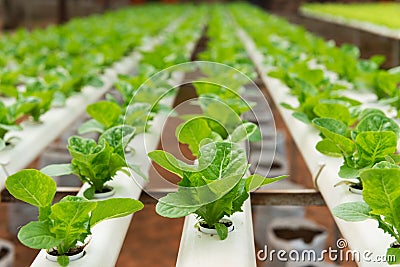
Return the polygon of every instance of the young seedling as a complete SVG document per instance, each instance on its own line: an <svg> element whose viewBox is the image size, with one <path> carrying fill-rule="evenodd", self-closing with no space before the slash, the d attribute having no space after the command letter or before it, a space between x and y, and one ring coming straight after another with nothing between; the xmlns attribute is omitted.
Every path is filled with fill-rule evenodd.
<svg viewBox="0 0 400 267"><path fill-rule="evenodd" d="M95 140L74 136L70 137L68 141L68 149L72 159L71 164L55 164L47 166L41 172L51 176L58 176L72 174L76 175L85 183L87 183L91 186L84 192L84 196L89 199L93 198L95 193L101 193L108 189L106 183L112 179L118 171L129 171L125 168L129 167L123 156L123 150L126 140L122 138L123 132L127 132L133 134L133 129L127 128L120 126L120 128L112 128L104 133L99 139L98 144ZM132 165L132 169L136 170L139 169Z"/></svg>
<svg viewBox="0 0 400 267"><path fill-rule="evenodd" d="M395 153L399 134L399 127L396 122L384 115L383 112L375 109L365 109L359 116L358 123L351 128L341 121L331 118L317 118L312 121L314 126L321 132L323 139L317 143L316 148L318 151L326 155L336 157L343 157L344 162L339 171L339 176L346 179L358 179L357 185L361 187L360 172L373 166L381 161L385 161L388 156L395 158L397 157ZM347 180L346 183L350 183L351 180Z"/></svg>
<svg viewBox="0 0 400 267"><path fill-rule="evenodd" d="M216 120L210 117L201 115L201 116L194 117L179 125L176 130L176 136L179 142L183 144L187 144L193 155L197 157L200 147L208 142L227 140L236 143L243 141L247 139L250 141L256 142L261 140L261 133L256 124L249 122L245 122L234 128L232 132L228 133L223 125Z"/></svg>
<svg viewBox="0 0 400 267"><path fill-rule="evenodd" d="M388 162L381 162L371 169L363 171L360 176L363 184L363 198L365 202L354 202L344 203L336 207L332 210L333 214L337 217L347 221L354 222L363 221L367 219L372 219L378 221L378 227L388 234L392 236L397 243L400 243L400 221L399 217L400 209L400 169L398 165ZM387 251L387 255L386 259L390 260L388 264L396 264L400 263L400 248L390 247Z"/></svg>
<svg viewBox="0 0 400 267"><path fill-rule="evenodd" d="M57 261L62 266L67 266L69 262L68 254L80 249L76 247L78 242L84 243L86 238L91 234L91 229L97 224L108 219L122 217L133 213L143 208L143 204L140 201L128 198L116 198L100 201L89 201L84 198L75 196L66 196L59 202L52 205L53 200L56 192L56 184L53 179L37 170L31 169L26 169L18 172L8 177L6 181L6 188L14 197L38 208L39 212L38 221L32 221L21 228L18 234L18 238L24 245L34 249L54 249L54 253L58 256Z"/></svg>
<svg viewBox="0 0 400 267"><path fill-rule="evenodd" d="M282 176L274 178L265 178L258 175L252 175L245 177L246 172L248 168L247 160L245 151L236 144L225 141L218 141L206 144L200 147L198 154L198 165L189 165L176 159L173 155L161 150L157 150L149 153L149 157L155 162L167 170L178 175L182 180L178 183L179 187L178 192L169 194L160 199L156 207L157 213L164 217L173 218L183 217L193 213L197 215L200 222L204 223L211 228L215 228L220 238L223 239L227 238L228 233L228 229L226 225L219 221L225 216L231 216L233 213L242 211L241 207L251 191L263 185L278 181L288 176Z"/></svg>

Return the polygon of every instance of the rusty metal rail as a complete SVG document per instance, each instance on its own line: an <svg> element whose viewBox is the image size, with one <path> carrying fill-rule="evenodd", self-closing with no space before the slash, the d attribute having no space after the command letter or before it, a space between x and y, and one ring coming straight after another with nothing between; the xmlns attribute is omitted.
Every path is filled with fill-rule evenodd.
<svg viewBox="0 0 400 267"><path fill-rule="evenodd" d="M251 193L251 205L260 205L301 206L325 206L325 202L320 193L320 192L315 189L278 189L280 190L275 189L273 190L258 190ZM141 201L146 204L151 204L156 203L158 199L166 195L166 194L174 192L173 190L169 189L151 189L149 190L144 190L140 198Z"/></svg>
<svg viewBox="0 0 400 267"><path fill-rule="evenodd" d="M257 205L298 206L324 206L325 202L320 193L320 192L315 189L281 189L275 190L258 190L251 193L251 205ZM164 189L148 189L143 191L140 197L141 201L146 204L155 204L158 199L170 193L175 192L174 189L166 188ZM80 187L57 187L56 199L60 199L67 195L74 195L79 191ZM1 202L19 202L6 190L2 190L0 198Z"/></svg>

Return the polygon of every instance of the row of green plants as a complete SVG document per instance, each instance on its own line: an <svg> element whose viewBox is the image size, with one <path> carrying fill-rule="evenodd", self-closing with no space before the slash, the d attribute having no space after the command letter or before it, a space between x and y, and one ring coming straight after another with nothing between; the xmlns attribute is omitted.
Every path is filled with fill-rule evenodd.
<svg viewBox="0 0 400 267"><path fill-rule="evenodd" d="M134 76L119 75L115 86L122 98L122 105L126 110L125 120L129 120L129 114L138 112L136 108L126 108L131 105L136 103L130 103L134 94L134 102L139 102L143 109L154 112L163 110L167 111L170 109L159 102L161 95L175 93L175 90L165 90L171 86L166 82L171 78L171 73L167 71L159 72L172 66L186 62L190 59L191 53L186 46L192 42L189 40L197 40L201 36L205 22L205 15L206 9L203 7L197 7L197 11L187 14L185 20L172 32L164 37L164 41L160 44L156 45L151 51L146 51L142 52L143 56ZM105 96L109 102L119 102L116 98L109 94ZM134 125L140 131L145 130L142 125ZM84 132L84 129L79 130Z"/></svg>
<svg viewBox="0 0 400 267"><path fill-rule="evenodd" d="M236 30L235 26L229 20L228 14L224 11L224 7L220 5L216 5L211 9L210 22L206 35L208 38L207 49L198 55L200 60L212 61L222 63L234 67L249 77L254 79L256 75L253 64L249 58L242 43L237 36L232 34ZM229 79L229 82L234 82L235 79Z"/></svg>
<svg viewBox="0 0 400 267"><path fill-rule="evenodd" d="M231 35L235 30L235 25L232 24L228 15L222 5L214 5L210 11L211 15L206 34L208 40L206 49L198 55L199 59L206 61L217 62L233 68L224 68L220 66L216 66L204 64L202 67L202 71L207 77L211 77L213 83L219 84L224 86L200 85L194 84L198 96L206 95L216 99L229 103L229 107L233 109L238 113L241 114L249 110L249 104L251 107L254 103L247 103L240 97L245 91L244 85L248 84L249 80L253 80L258 76L251 61L248 57L243 44L236 35ZM218 118L222 121L225 121L223 112L216 111L210 116ZM233 87L235 91L235 95L231 91ZM230 90L225 90L225 86Z"/></svg>
<svg viewBox="0 0 400 267"><path fill-rule="evenodd" d="M391 104L394 108L399 109L399 96L400 68L393 68L387 71L379 68L386 58L379 55L374 56L369 59L361 59L359 50L356 46L345 44L337 47L333 41L327 41L308 32L303 27L294 25L283 19L245 5L234 5L231 9L237 21L253 38L265 59L265 65L270 67L270 75L280 79L285 83L297 83L292 79L301 78L318 87L324 86L341 87L363 91L367 90L376 94L377 98ZM314 79L312 74L320 70L315 65L332 72L337 76L335 80L326 81L319 75ZM242 10L254 19L247 21ZM259 29L264 29L261 37L259 33Z"/></svg>
<svg viewBox="0 0 400 267"><path fill-rule="evenodd" d="M246 20L238 8L243 6L233 6L232 11L240 25L250 34L260 50L266 55L265 66L277 64L279 68L274 68L267 73L272 77L280 79L290 89L290 93L298 99L298 107L283 103L284 107L294 111L293 116L319 130L322 140L317 143L316 150L328 156L344 158L338 174L340 178L345 178L344 183L354 184L362 189L363 202L351 203L345 203L334 208L333 214L348 221L359 221L367 219L373 219L378 221L378 227L390 235L398 242L400 230L398 210L400 197L397 181L400 177L399 168L400 156L397 151L398 140L400 132L397 121L387 116L379 109L363 107L361 102L344 96L344 90L348 90L350 86L343 86L340 81L332 81L325 70L316 68L311 68L309 63L315 55L309 51L299 49L290 36L284 38L281 33L292 32L299 41L301 33L304 39L310 38L308 45L315 40L319 40L301 28L290 25L287 22L280 24L279 33L274 22L283 20L262 13L255 9L246 6L246 14L252 10L252 20ZM366 72L360 66L369 66L370 75L374 75L374 82L379 83L379 89L386 88L397 92L400 79L398 70L385 71L378 69L378 64L371 68L377 57L366 60L357 60L355 47L343 46L330 51L344 51L348 49L353 50L353 57L343 57L347 52L342 53L335 64L357 65L353 79L347 79L353 82L351 88L356 90L361 85L356 82L365 78ZM400 263L400 251L390 246L386 255L394 255L396 259L389 264ZM264 36L259 36L259 30L268 28L271 32ZM317 60L326 55L319 50ZM330 43L318 46L328 47ZM343 78L343 73L339 72L339 77ZM363 86L369 84L364 81Z"/></svg>
<svg viewBox="0 0 400 267"><path fill-rule="evenodd" d="M21 227L18 233L18 238L23 245L35 249L46 249L55 256L58 256L57 261L61 266L67 266L70 261L68 257L82 251L87 244L87 239L91 234L91 229L97 224L105 220L129 215L143 208L143 204L140 201L128 198L111 198L106 200L96 201L77 196L66 196L56 203L52 205L56 191L56 184L52 178L34 169L27 169L18 172L8 177L6 181L6 188L14 197L38 208L39 217L37 221L33 221Z"/></svg>
<svg viewBox="0 0 400 267"><path fill-rule="evenodd" d="M400 20L397 15L400 11L400 5L397 3L384 2L382 3L359 3L351 4L329 3L311 3L303 4L300 9L301 11L323 15L333 16L343 18L349 20L354 20L362 22L366 22L387 27L396 30L400 30Z"/></svg>
<svg viewBox="0 0 400 267"><path fill-rule="evenodd" d="M199 55L201 59L221 62L228 65L219 64L212 62L196 62L197 69L201 73L200 78L192 83L197 93L196 103L201 108L202 114L188 114L183 117L184 121L176 129L176 136L179 143L187 145L193 157L198 158L191 164L185 163L166 151L158 150L150 152L149 157L160 166L180 177L178 191L159 199L156 210L159 215L170 218L177 218L195 214L198 219L198 226L215 230L221 240L226 239L233 222L225 220L237 212L241 212L243 203L249 198L250 192L261 186L286 178L286 176L271 178L266 178L256 174L248 175L249 166L245 149L240 144L247 140L257 142L261 140L261 134L256 124L242 120L240 115L251 110L253 103L246 102L241 96L244 92L244 85L251 83L252 79L256 74L245 54L243 46L238 39L232 36L234 26L227 18L224 9L220 6L213 6L207 33L209 40L206 50ZM248 76L239 71L245 72Z"/></svg>
<svg viewBox="0 0 400 267"><path fill-rule="evenodd" d="M62 26L50 26L45 29L37 29L30 32L23 28L13 33L2 35L0 39L0 95L5 98L0 100L0 150L6 146L7 133L11 130L22 130L21 121L30 118L39 123L41 116L53 107L63 106L68 97L77 93L85 86L101 87L103 83L99 76L113 63L126 56L145 39L156 34L184 11L182 7L172 7L165 13L165 7L146 6L138 8L133 8L90 17L81 19L75 19ZM160 17L159 21L155 22L152 17Z"/></svg>
<svg viewBox="0 0 400 267"><path fill-rule="evenodd" d="M102 193L111 189L105 184L115 176L116 172L128 167L146 179L146 175L141 171L139 166L129 162L125 157L125 152L135 153L134 148L127 147L136 134L146 132L150 126L152 120L159 111L168 111L170 108L159 103L164 97L176 93L167 82L171 79L171 72L164 75L157 75L156 72L168 67L172 64L177 64L184 60L187 61L189 56L185 50L174 50L177 60L170 62L164 60L164 54L157 52L166 50L171 52L170 47L176 47L175 43L180 44L189 42L188 32L195 33L200 31L203 18L201 10L191 13L200 15L194 19L189 16L177 27L178 35L174 32L167 33L161 44L155 47L153 51L146 52L152 54L151 61L144 55L140 62L137 71L138 75L131 78L127 76L120 76L116 83L117 95L108 94L104 100L88 105L86 111L91 118L79 127L78 134L83 134L94 132L99 134L98 140L89 139L78 136L73 136L69 138L67 147L72 159L71 163L59 165L50 165L41 170L45 173L52 176L74 174L91 186L84 192L85 197L92 199L95 193ZM194 34L191 38L195 40L198 35ZM146 77L152 77L148 80L140 80ZM165 66L161 66L159 62L165 62ZM157 66L151 65L155 62ZM142 84L136 83L138 81Z"/></svg>
<svg viewBox="0 0 400 267"><path fill-rule="evenodd" d="M189 55L186 49L175 50L176 60L166 61L165 66L159 64L164 61L164 54L158 52L166 49L171 51L179 45L196 40L199 36L202 29L204 9L197 10L191 9L189 13L195 18L188 16L178 25L177 32L171 32L167 33L162 43L154 48L152 60L148 60L145 54L141 60L137 69L138 73L135 77L120 76L119 81L115 83L116 91L112 94L107 94L106 99L87 106L86 111L92 117L79 128L80 133L96 132L100 135L95 139L75 135L69 138L67 148L72 158L71 163L51 165L47 166L40 171L32 169L20 171L8 177L6 181L6 188L16 198L38 207L39 211L38 221L32 222L22 227L18 234L19 240L26 246L37 249L46 249L50 254L58 256L57 261L62 266L67 266L70 261L68 257L85 247L85 242L90 235L92 227L104 220L129 215L143 208L141 201L128 198L111 198L99 201L95 198L97 193L109 192L112 188L106 183L112 180L119 171L130 174L130 169L144 176L139 167L129 163L126 159L126 153L134 153L133 149L127 152L129 143L137 133L142 133L148 130L154 115L163 110L158 103L170 88L168 82L171 73L147 80L147 78L171 64L189 60ZM83 193L83 197L67 196L57 203L52 204L56 189L56 184L50 176L60 176L72 173L79 177L83 183L87 183L88 187Z"/></svg>

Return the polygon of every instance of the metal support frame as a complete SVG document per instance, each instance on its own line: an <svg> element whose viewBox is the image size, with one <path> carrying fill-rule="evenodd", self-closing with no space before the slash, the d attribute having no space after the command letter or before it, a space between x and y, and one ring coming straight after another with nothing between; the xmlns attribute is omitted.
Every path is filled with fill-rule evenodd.
<svg viewBox="0 0 400 267"><path fill-rule="evenodd" d="M65 0L58 0L57 6L58 14L58 23L61 24L62 24L68 21L67 1Z"/></svg>
<svg viewBox="0 0 400 267"><path fill-rule="evenodd" d="M292 189L290 190L284 189L278 190L258 190L251 193L251 204L254 205L295 206L325 206L325 202L320 193L320 192L315 189ZM165 189L152 189L143 191L140 197L141 201L146 204L156 204L158 199L170 193L176 192L177 191L167 188ZM77 194L81 187L58 187L57 189L56 198L61 198L67 195L73 195ZM1 193L1 202L11 203L20 201L12 196L5 188Z"/></svg>
<svg viewBox="0 0 400 267"><path fill-rule="evenodd" d="M258 190L251 193L251 205L265 205L288 206L325 206L325 201L324 201L320 192L314 189L293 189L289 190L285 189L281 189L277 190L276 189L272 190ZM176 192L176 190L166 189L152 189L143 191L140 199L143 203L148 204L155 204L158 199L170 193Z"/></svg>

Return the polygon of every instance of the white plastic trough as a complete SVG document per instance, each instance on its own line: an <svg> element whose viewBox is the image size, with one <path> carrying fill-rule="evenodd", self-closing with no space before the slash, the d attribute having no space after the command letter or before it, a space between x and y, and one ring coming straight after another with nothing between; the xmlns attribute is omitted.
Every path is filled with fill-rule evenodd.
<svg viewBox="0 0 400 267"><path fill-rule="evenodd" d="M176 267L205 267L219 267L223 266L238 267L255 267L256 263L253 232L252 221L250 198L243 204L243 212L234 213L229 219L234 223L234 230L230 232L225 240L220 240L217 235L211 235L200 232L196 226L197 220L194 214L186 217L184 223L183 231L180 244Z"/></svg>
<svg viewBox="0 0 400 267"><path fill-rule="evenodd" d="M286 124L313 177L314 182L321 193L327 205L330 210L336 206L342 203L357 201L362 201L362 196L349 192L346 186L334 186L342 180L338 175L339 168L342 163L342 159L328 157L321 154L314 147L320 139L318 131L294 118L291 111L279 105L283 102L296 104L297 100L289 92L289 88L278 80L267 75L267 71L263 64L263 56L257 49L253 41L243 30L239 29L238 34L245 45L248 54L254 63L261 76L261 77ZM347 243L349 248L360 253L362 257L358 263L359 266L388 266L387 263L378 261L378 257L386 256L386 250L394 240L388 235L378 228L377 222L370 220L362 222L346 222L338 218L334 217L336 223ZM371 257L363 257L364 253L372 252ZM357 99L362 101L362 95L358 95Z"/></svg>

